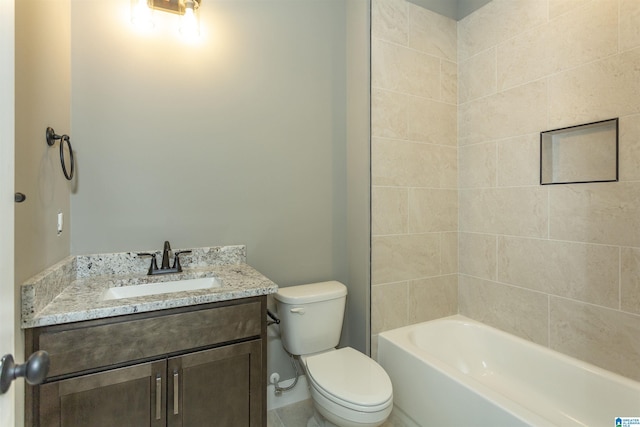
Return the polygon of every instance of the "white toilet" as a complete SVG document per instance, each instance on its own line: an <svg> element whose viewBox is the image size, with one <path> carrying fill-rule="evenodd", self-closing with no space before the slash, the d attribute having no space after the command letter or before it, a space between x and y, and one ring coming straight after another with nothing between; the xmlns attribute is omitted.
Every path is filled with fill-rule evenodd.
<svg viewBox="0 0 640 427"><path fill-rule="evenodd" d="M378 427L388 418L393 406L392 384L389 377L380 365L365 355L350 347L335 349L339 342L344 314L347 290L343 284L336 281L325 282L281 288L274 296L281 321L280 327L283 346L290 353L298 357L307 375L315 408L321 417L316 416L309 420L308 426L369 427Z"/></svg>

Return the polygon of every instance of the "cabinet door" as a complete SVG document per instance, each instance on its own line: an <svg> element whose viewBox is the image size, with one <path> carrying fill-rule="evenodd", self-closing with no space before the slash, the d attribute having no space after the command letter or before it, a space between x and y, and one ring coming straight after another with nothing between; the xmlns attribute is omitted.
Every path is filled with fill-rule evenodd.
<svg viewBox="0 0 640 427"><path fill-rule="evenodd" d="M262 340L255 340L189 354L169 359L168 364L167 423L168 427L259 427L263 425L262 355Z"/></svg>
<svg viewBox="0 0 640 427"><path fill-rule="evenodd" d="M139 427L143 426L160 427L165 426L166 416L166 359L157 362L153 362L57 381L40 386L39 425L43 427L115 427Z"/></svg>

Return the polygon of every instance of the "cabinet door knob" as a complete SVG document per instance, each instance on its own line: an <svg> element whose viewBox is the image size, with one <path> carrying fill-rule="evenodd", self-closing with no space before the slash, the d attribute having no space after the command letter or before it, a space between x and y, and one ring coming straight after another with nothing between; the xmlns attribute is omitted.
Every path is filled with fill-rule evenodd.
<svg viewBox="0 0 640 427"><path fill-rule="evenodd" d="M50 359L47 352L42 350L34 353L29 357L26 363L22 364L15 364L12 354L8 354L2 357L0 361L0 395L8 391L13 380L19 377L24 377L27 382L32 385L41 384L45 379L49 369Z"/></svg>
<svg viewBox="0 0 640 427"><path fill-rule="evenodd" d="M25 201L26 199L26 195L22 193L18 192L16 192L14 197L14 201L17 203L21 203Z"/></svg>

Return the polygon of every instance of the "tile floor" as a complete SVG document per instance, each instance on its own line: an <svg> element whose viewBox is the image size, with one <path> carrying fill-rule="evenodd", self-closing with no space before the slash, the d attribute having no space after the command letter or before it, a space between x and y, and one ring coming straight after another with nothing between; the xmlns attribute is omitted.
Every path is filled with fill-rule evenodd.
<svg viewBox="0 0 640 427"><path fill-rule="evenodd" d="M313 413L313 408L312 401L309 399L269 411L267 414L267 427L306 427L307 421ZM404 422L392 412L390 418L380 427L410 427L410 425Z"/></svg>

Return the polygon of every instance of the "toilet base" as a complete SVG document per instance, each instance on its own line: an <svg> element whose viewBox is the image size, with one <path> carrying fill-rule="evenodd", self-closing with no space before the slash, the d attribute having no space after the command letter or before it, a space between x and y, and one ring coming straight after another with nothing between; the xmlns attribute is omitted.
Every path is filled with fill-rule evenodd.
<svg viewBox="0 0 640 427"><path fill-rule="evenodd" d="M366 422L362 423L345 419L330 412L329 412L314 400L314 413L312 417L310 417L307 423L307 427L377 427L383 424L389 416L388 412L382 421L376 422Z"/></svg>

